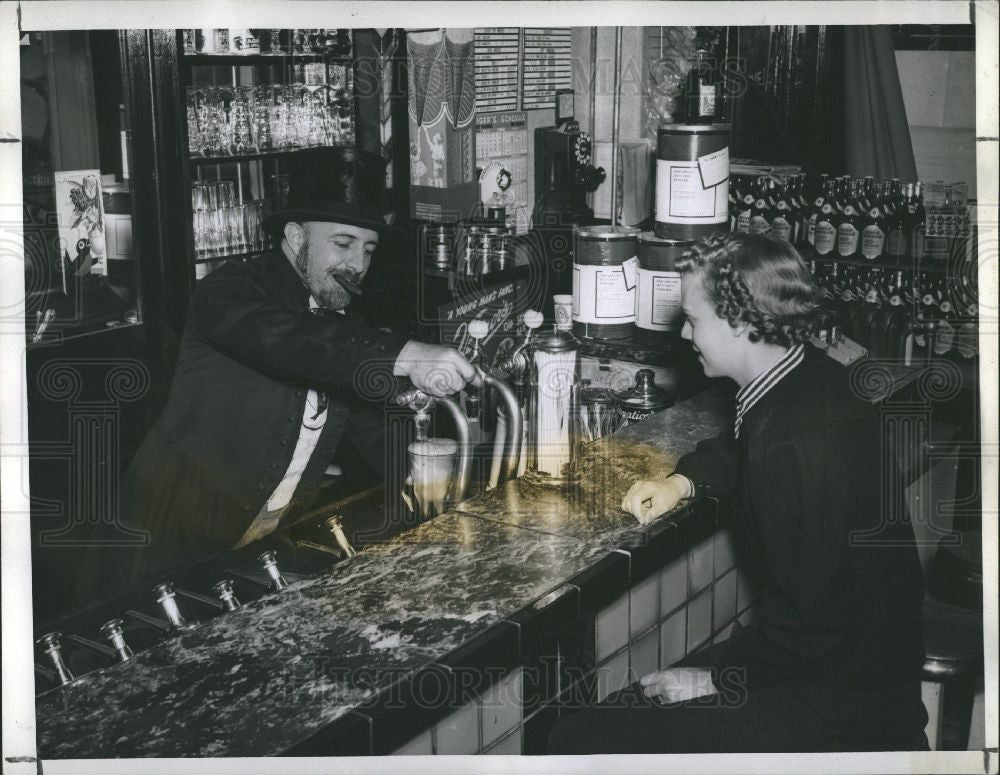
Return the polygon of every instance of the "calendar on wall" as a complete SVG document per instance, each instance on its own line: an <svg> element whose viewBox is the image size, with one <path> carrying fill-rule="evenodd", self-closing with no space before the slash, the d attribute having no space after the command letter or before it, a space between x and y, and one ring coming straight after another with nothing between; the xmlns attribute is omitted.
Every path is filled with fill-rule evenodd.
<svg viewBox="0 0 1000 775"><path fill-rule="evenodd" d="M476 113L476 166L481 170L496 169L496 175L502 175L505 170L510 176L504 202L515 234L527 232L530 209L528 205L528 139L527 116L523 110L497 113Z"/></svg>

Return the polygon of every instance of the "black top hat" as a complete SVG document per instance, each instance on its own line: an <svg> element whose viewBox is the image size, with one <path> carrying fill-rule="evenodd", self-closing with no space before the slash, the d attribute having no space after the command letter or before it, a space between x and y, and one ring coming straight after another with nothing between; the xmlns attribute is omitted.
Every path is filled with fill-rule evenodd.
<svg viewBox="0 0 1000 775"><path fill-rule="evenodd" d="M340 223L367 228L383 233L390 229L385 219L381 206L385 177L385 161L377 155L351 147L323 147L298 151L290 157L289 182L287 202L284 208L269 215L263 221L264 230L280 237L286 223L290 221L300 222L315 221Z"/></svg>

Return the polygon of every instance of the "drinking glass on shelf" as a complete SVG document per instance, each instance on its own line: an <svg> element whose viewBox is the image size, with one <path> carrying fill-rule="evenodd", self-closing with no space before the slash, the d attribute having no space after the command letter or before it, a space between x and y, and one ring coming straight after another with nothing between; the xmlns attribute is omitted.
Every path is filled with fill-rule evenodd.
<svg viewBox="0 0 1000 775"><path fill-rule="evenodd" d="M210 209L209 193L208 189L209 183L202 181L197 181L192 184L192 208L194 211Z"/></svg>
<svg viewBox="0 0 1000 775"><path fill-rule="evenodd" d="M241 86L233 89L233 95L230 105L230 119L231 135L230 150L233 155L244 155L258 151L253 141L251 100L253 87Z"/></svg>
<svg viewBox="0 0 1000 775"><path fill-rule="evenodd" d="M209 87L202 90L202 97L197 106L197 116L202 135L202 153L206 156L222 156L226 150L226 141L225 137L226 119L222 101L218 94L218 90L213 87Z"/></svg>
<svg viewBox="0 0 1000 775"><path fill-rule="evenodd" d="M224 208L223 212L226 225L226 243L224 253L229 254L241 253L246 251L247 240L244 231L244 214L245 204Z"/></svg>
<svg viewBox="0 0 1000 775"><path fill-rule="evenodd" d="M212 225L213 211L208 209L197 209L193 211L193 231L195 249L197 258L203 258L212 252Z"/></svg>

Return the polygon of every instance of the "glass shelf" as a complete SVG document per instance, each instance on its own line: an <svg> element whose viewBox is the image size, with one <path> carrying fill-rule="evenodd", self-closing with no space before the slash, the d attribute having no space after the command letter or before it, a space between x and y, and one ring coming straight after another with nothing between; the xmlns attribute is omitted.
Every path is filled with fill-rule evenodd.
<svg viewBox="0 0 1000 775"><path fill-rule="evenodd" d="M193 166L199 166L232 163L237 163L243 161L252 161L272 158L285 157L302 151L311 150L315 148L354 147L354 142L325 146L314 146L307 148L296 148L281 150L276 150L237 155L202 157L189 157L189 163Z"/></svg>
<svg viewBox="0 0 1000 775"><path fill-rule="evenodd" d="M948 261L935 258L916 259L908 256L901 260L883 261L870 261L862 259L854 259L844 258L833 254L822 256L816 253L810 246L796 248L805 261L815 261L823 263L834 263L851 266L860 266L868 268L901 271L912 271L918 268L922 272L935 272L944 273L948 271Z"/></svg>
<svg viewBox="0 0 1000 775"><path fill-rule="evenodd" d="M258 65L269 65L281 63L287 61L324 61L328 58L337 59L338 57L332 54L318 53L290 53L274 55L270 54L247 54L243 55L227 53L217 54L182 54L182 61L193 66Z"/></svg>

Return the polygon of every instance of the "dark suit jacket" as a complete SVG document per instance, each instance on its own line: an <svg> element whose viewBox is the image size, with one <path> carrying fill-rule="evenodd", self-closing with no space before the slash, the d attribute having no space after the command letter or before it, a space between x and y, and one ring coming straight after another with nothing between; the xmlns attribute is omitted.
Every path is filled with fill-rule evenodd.
<svg viewBox="0 0 1000 775"><path fill-rule="evenodd" d="M885 444L878 409L854 394L846 371L809 346L805 360L745 414L738 441L730 433L703 443L678 462L677 470L718 497L732 496L736 529L747 560L758 568L762 587L754 623L729 640L717 668L736 668L751 688L794 680L861 690L918 683L924 657L921 626L923 579L892 451Z"/></svg>
<svg viewBox="0 0 1000 775"><path fill-rule="evenodd" d="M350 316L312 314L308 307L309 293L283 253L273 253L244 264L226 264L199 282L190 306L168 403L126 472L121 487L121 515L127 524L149 531L149 546L113 561L120 566L104 574L105 583L126 584L150 574L232 546L247 529L285 473L299 435L307 391L312 386L329 392L331 401L325 427L293 497L292 506L310 503L343 435L353 430L356 445L376 468L383 457L378 403L363 403L395 383L391 370L405 341L402 337L375 329ZM107 563L112 555L96 550L92 561Z"/></svg>

